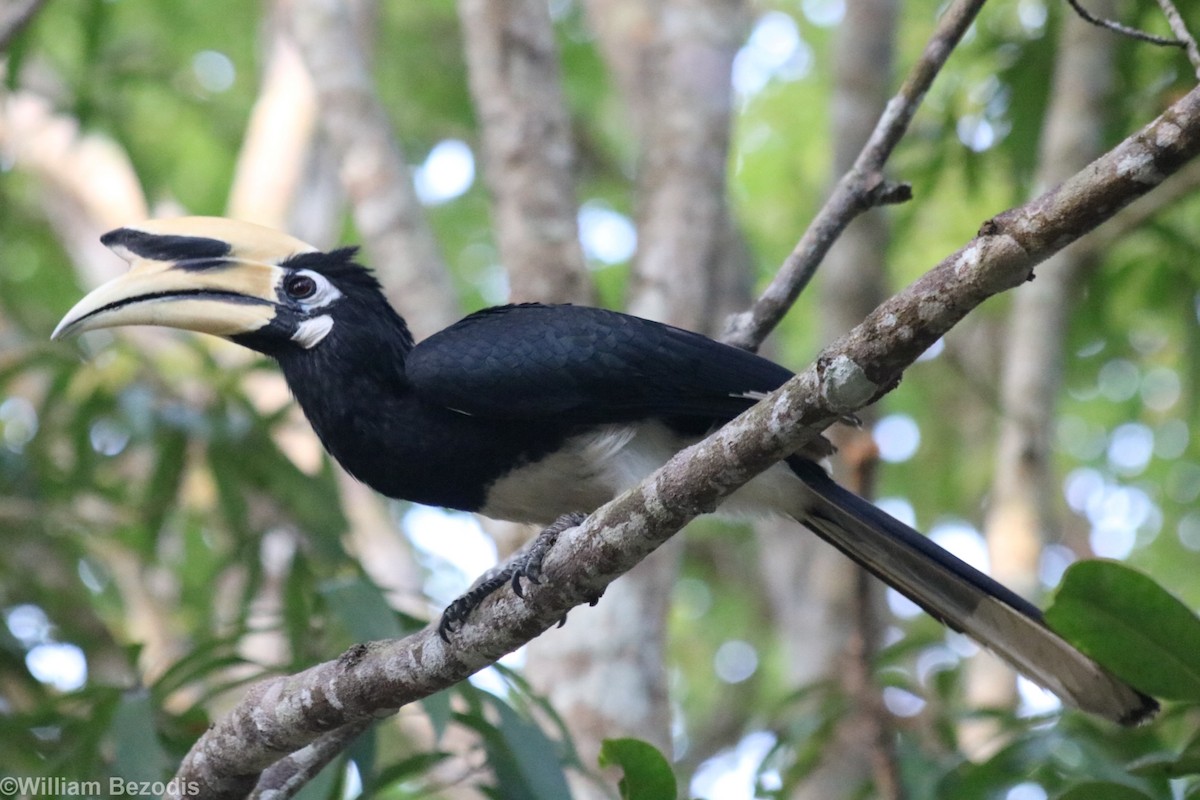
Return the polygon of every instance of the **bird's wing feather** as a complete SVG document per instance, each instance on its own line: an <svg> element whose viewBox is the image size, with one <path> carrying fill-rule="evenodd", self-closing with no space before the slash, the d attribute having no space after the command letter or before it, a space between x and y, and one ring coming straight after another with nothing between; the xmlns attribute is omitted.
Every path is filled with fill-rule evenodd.
<svg viewBox="0 0 1200 800"><path fill-rule="evenodd" d="M616 312L579 306L526 304L497 307L478 312L419 343L407 360L406 373L418 397L471 415L514 419L546 417L589 423L616 422L656 415L725 420L748 408L758 397L784 383L793 373L771 361L692 332Z"/></svg>

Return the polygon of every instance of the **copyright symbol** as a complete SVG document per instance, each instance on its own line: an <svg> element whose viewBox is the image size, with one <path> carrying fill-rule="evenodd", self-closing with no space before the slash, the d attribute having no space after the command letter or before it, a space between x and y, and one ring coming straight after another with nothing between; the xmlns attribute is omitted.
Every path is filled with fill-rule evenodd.
<svg viewBox="0 0 1200 800"><path fill-rule="evenodd" d="M0 777L0 796L15 796L18 792L18 782L16 778L11 776Z"/></svg>

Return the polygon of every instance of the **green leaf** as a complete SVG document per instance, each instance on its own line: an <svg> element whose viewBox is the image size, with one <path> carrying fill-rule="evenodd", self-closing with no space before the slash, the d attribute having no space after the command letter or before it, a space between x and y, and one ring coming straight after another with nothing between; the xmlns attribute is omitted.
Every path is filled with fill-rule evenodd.
<svg viewBox="0 0 1200 800"><path fill-rule="evenodd" d="M454 719L479 734L488 756L487 762L496 777L496 787L488 796L510 800L564 800L571 795L558 758L560 746L546 737L537 725L522 717L502 699L472 689L468 686L462 688L460 693L469 706L469 711L454 714ZM492 706L499 718L499 725L491 724L484 703Z"/></svg>
<svg viewBox="0 0 1200 800"><path fill-rule="evenodd" d="M1194 735L1177 754L1171 751L1150 753L1128 764L1128 770L1131 774L1168 779L1172 779L1192 775L1200 775L1200 735Z"/></svg>
<svg viewBox="0 0 1200 800"><path fill-rule="evenodd" d="M435 741L440 741L452 717L451 698L449 690L443 690L420 700L421 705L428 717L432 727Z"/></svg>
<svg viewBox="0 0 1200 800"><path fill-rule="evenodd" d="M616 766L622 769L624 774L619 783L620 797L624 800L676 800L678 788L674 773L668 761L657 748L646 742L635 738L605 739L599 755L600 767Z"/></svg>
<svg viewBox="0 0 1200 800"><path fill-rule="evenodd" d="M539 726L521 716L508 704L497 699L494 704L500 718L499 730L509 750L531 789L530 797L551 800L555 798L570 798L570 792L557 755L558 745L546 737Z"/></svg>
<svg viewBox="0 0 1200 800"><path fill-rule="evenodd" d="M407 757L381 770L376 777L373 783L377 791L382 792L387 789L393 784L417 779L423 776L451 756L448 752L430 751Z"/></svg>
<svg viewBox="0 0 1200 800"><path fill-rule="evenodd" d="M157 463L149 477L141 504L143 524L151 542L155 542L167 516L177 505L176 501L187 461L186 453L188 442L187 437L178 431L165 430L160 436Z"/></svg>
<svg viewBox="0 0 1200 800"><path fill-rule="evenodd" d="M153 708L149 693L144 690L125 694L121 699L113 718L110 729L115 746L114 772L127 781L155 781L162 780L172 761L162 746L157 735Z"/></svg>
<svg viewBox="0 0 1200 800"><path fill-rule="evenodd" d="M369 797L377 786L378 734L378 726L371 726L355 738L345 750L345 754L357 769L362 786L362 792Z"/></svg>
<svg viewBox="0 0 1200 800"><path fill-rule="evenodd" d="M174 692L193 684L210 681L225 668L244 667L252 664L237 652L238 640L234 637L196 642L192 650L173 663L154 683L151 688L155 696L161 699Z"/></svg>
<svg viewBox="0 0 1200 800"><path fill-rule="evenodd" d="M295 796L295 800L324 800L343 796L339 789L343 781L345 772L345 759L340 757L327 764L309 781L305 784Z"/></svg>
<svg viewBox="0 0 1200 800"><path fill-rule="evenodd" d="M1086 653L1141 690L1163 698L1188 701L1200 701L1200 619L1180 601L1144 574L1116 562L1099 560L1077 562L1069 568L1045 616L1048 625Z"/></svg>
<svg viewBox="0 0 1200 800"><path fill-rule="evenodd" d="M575 749L570 732L565 722L548 698L536 692L523 675L499 662L491 666L510 686L511 692L505 696L512 705L527 717L539 720L540 724L548 729L547 735L558 743L561 751L560 760L565 767L574 767L581 770L585 769Z"/></svg>
<svg viewBox="0 0 1200 800"><path fill-rule="evenodd" d="M1087 782L1073 787L1058 796L1055 800L1151 800L1147 794L1123 784L1106 782Z"/></svg>
<svg viewBox="0 0 1200 800"><path fill-rule="evenodd" d="M342 623L355 641L360 642L400 638L404 632L379 588L363 578L357 576L347 580L329 581L320 586L320 592L332 612Z"/></svg>
<svg viewBox="0 0 1200 800"><path fill-rule="evenodd" d="M1169 779L1200 774L1200 754L1194 751L1179 754L1169 753L1156 753L1140 758L1129 764L1128 769L1132 774L1150 777L1160 777Z"/></svg>

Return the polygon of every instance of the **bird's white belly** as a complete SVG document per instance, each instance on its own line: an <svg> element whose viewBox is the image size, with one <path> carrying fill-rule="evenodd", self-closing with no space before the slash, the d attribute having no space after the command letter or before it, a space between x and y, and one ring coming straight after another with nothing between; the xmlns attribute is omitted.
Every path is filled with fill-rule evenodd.
<svg viewBox="0 0 1200 800"><path fill-rule="evenodd" d="M517 468L498 479L489 489L486 505L479 512L495 519L548 524L564 514L578 512L589 513L620 493L635 486L691 442L675 433L661 422L647 422L606 426L568 440L562 448L540 460ZM721 506L721 512L739 515L762 515L772 513L795 513L804 493L803 484L784 464L774 466L731 495Z"/></svg>

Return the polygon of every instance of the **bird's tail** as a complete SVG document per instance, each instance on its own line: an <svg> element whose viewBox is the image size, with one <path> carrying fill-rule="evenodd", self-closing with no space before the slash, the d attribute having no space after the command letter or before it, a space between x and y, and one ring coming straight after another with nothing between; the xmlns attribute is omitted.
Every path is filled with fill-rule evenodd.
<svg viewBox="0 0 1200 800"><path fill-rule="evenodd" d="M1150 718L1158 709L1157 702L1120 680L1047 627L1035 606L925 537L834 482L817 463L795 457L788 464L811 490L807 512L800 521L855 561L949 627L966 634L1004 658L1020 672L1059 696L1064 702L1122 724L1133 725Z"/></svg>

